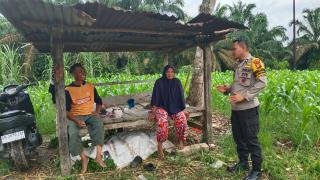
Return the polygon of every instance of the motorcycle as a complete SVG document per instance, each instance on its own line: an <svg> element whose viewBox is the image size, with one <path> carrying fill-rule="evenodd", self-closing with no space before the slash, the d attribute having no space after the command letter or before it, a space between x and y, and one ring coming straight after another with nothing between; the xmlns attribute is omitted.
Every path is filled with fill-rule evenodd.
<svg viewBox="0 0 320 180"><path fill-rule="evenodd" d="M36 148L42 144L42 139L41 135L38 130L36 124L34 109L29 95L26 89L33 84L29 84L25 85L10 85L5 87L0 95L0 155L3 158L10 158L13 162L16 167L20 170L27 170L29 167L29 162L28 157Z"/></svg>

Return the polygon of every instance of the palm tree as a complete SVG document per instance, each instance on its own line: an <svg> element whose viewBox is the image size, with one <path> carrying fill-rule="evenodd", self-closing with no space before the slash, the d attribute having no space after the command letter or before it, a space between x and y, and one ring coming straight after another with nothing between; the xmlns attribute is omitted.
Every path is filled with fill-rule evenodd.
<svg viewBox="0 0 320 180"><path fill-rule="evenodd" d="M253 55L264 59L268 65L272 65L276 61L285 59L286 52L283 46L282 42L286 41L288 38L286 35L286 30L283 26L278 26L274 27L269 30L267 16L262 13L256 14L256 15L252 12L256 6L253 4L245 4L240 1L231 5L218 6L214 14L220 17L224 17L231 20L247 25L246 26L251 30L239 31L232 33L228 36L226 40L223 40L213 46L213 51L216 55L212 56L217 58L217 64L213 67L215 71L216 70L222 70L229 69L233 67L233 61L231 56L230 48L232 40L240 37L248 40L251 47L251 51Z"/></svg>
<svg viewBox="0 0 320 180"><path fill-rule="evenodd" d="M313 9L315 10L305 9L303 12L303 17L306 22L306 24L298 20L297 21L296 23L298 27L298 35L301 34L310 41L319 43L320 41L320 8Z"/></svg>
<svg viewBox="0 0 320 180"><path fill-rule="evenodd" d="M293 62L293 67L291 68L295 68L298 66L302 64L306 65L308 60L306 57L308 54L317 53L318 50L320 46L320 8L313 9L315 10L307 9L303 10L303 16L304 22L297 20L296 23L298 30L297 32L300 37L297 40L297 55L296 62ZM294 25L291 21L290 26ZM292 47L292 44L290 44L289 47Z"/></svg>
<svg viewBox="0 0 320 180"><path fill-rule="evenodd" d="M226 10L224 11L228 11L228 15L229 19L230 20L241 23L242 24L247 25L251 22L254 17L253 13L252 12L255 7L256 9L256 5L254 4L248 4L241 2L243 1L238 1L237 3L233 3L233 5L227 5L223 8L221 8Z"/></svg>
<svg viewBox="0 0 320 180"><path fill-rule="evenodd" d="M222 40L215 43L211 46L212 52L212 58L213 56L212 65L213 66L212 69L214 71L220 71L228 69L233 69L234 67L235 62L232 56L231 48L232 44L232 40L231 38L227 38L227 39Z"/></svg>
<svg viewBox="0 0 320 180"><path fill-rule="evenodd" d="M239 2L234 3L231 5L224 5L218 4L213 14L218 17L226 18L229 20L233 21L249 26L252 21L254 18L253 12L252 12L256 6L255 4L246 4L241 1L237 1ZM239 32L237 33L231 33L234 35L229 36L224 40L222 40L214 44L213 44L212 48L213 52L213 71L218 71L222 70L231 69L234 67L234 63L235 63L232 57L231 51L232 41L233 40L235 36L239 34Z"/></svg>
<svg viewBox="0 0 320 180"><path fill-rule="evenodd" d="M204 105L204 98L203 94L204 90L203 81L203 77L204 75L202 70L204 65L203 62L203 50L199 47L197 47L195 57L193 63L192 79L189 88L189 94L187 100L187 102L191 105L198 107L203 107ZM199 9L200 13L212 14L210 13L212 13L216 3L216 0L203 0L201 5ZM215 64L215 62L212 63Z"/></svg>
<svg viewBox="0 0 320 180"><path fill-rule="evenodd" d="M221 3L218 3L215 9L214 10L213 15L221 18L227 18L228 14L227 16L228 11L228 7L225 5L221 5Z"/></svg>
<svg viewBox="0 0 320 180"><path fill-rule="evenodd" d="M167 13L175 15L180 18L184 18L185 14L182 8L184 5L184 1L182 0L174 0L170 1L166 0L112 0L110 4L110 1L106 2L105 0L105 3L110 6L116 6L120 7L124 9L138 11L149 11L159 13Z"/></svg>
<svg viewBox="0 0 320 180"><path fill-rule="evenodd" d="M274 27L269 30L268 28L268 24L267 17L265 14L258 14L252 17L254 18L249 22L249 26L250 30L240 32L240 36L245 36L251 46L251 51L254 56L257 56L263 59L268 65L268 61L274 61L280 59L282 59L283 52L284 48L282 42L286 41L288 38L286 35L286 30L283 26L278 26Z"/></svg>

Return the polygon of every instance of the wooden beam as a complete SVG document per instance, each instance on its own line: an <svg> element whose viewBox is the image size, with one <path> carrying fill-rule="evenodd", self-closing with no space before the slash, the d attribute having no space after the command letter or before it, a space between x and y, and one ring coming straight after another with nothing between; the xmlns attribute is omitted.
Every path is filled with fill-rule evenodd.
<svg viewBox="0 0 320 180"><path fill-rule="evenodd" d="M170 51L178 47L182 49L184 47L186 47L182 44L157 44L159 45L151 44L142 44L128 43L110 42L98 43L82 42L76 43L78 42L64 42L64 51L67 52L113 52L134 51L166 51L164 52ZM48 52L49 47L49 43L45 42L41 42L37 41L39 42L33 42L33 43L38 50L42 52ZM187 46L186 49L188 48Z"/></svg>
<svg viewBox="0 0 320 180"><path fill-rule="evenodd" d="M116 82L118 81L112 82L98 83L94 83L95 86L104 86L119 85L134 84L142 84L149 83L153 83L156 81L153 79L149 79L151 80L138 80L126 81Z"/></svg>
<svg viewBox="0 0 320 180"><path fill-rule="evenodd" d="M212 106L211 87L211 81L212 61L212 56L211 47L208 45L203 47L204 70L204 77L203 75L204 81L204 103L205 109L203 121L203 125L204 141L208 143L209 144L213 143L212 124Z"/></svg>
<svg viewBox="0 0 320 180"><path fill-rule="evenodd" d="M192 47L197 44L201 46L204 44L207 44L211 42L216 41L223 39L223 36L203 36L189 42L185 41L181 41L173 43L163 43L157 44L149 43L145 43L129 42L90 42L64 42L64 51L67 52L112 52L133 51L163 51L163 53L169 53L176 54L184 50ZM33 43L37 49L43 52L48 52L50 46L48 42L42 41L34 41Z"/></svg>
<svg viewBox="0 0 320 180"><path fill-rule="evenodd" d="M164 59L163 63L164 61L164 66L168 65L169 63L169 52L164 52Z"/></svg>
<svg viewBox="0 0 320 180"><path fill-rule="evenodd" d="M116 123L104 124L104 129L106 130L119 129L123 128L130 129L138 129L142 128L151 129L155 127L154 122L149 121L145 119L140 119L142 120L138 120L129 122L120 122ZM87 128L83 129L81 129L79 133L81 137L82 136L85 136L88 132Z"/></svg>
<svg viewBox="0 0 320 180"><path fill-rule="evenodd" d="M112 125L121 123L125 123L125 125L133 123L133 124L139 121L143 121L148 122L148 120L146 120L146 115L144 116L135 116L129 117L113 118L103 118L102 116L101 120L105 123L104 124L109 126L105 126L106 130L108 127L112 127ZM194 112L190 113L190 118L202 116L204 114L201 112Z"/></svg>
<svg viewBox="0 0 320 180"><path fill-rule="evenodd" d="M133 128L150 127L150 128L154 127L154 122L153 122L146 120L136 120L138 121L129 122L125 122L109 124L105 124L104 127L106 129L111 129L128 128Z"/></svg>
<svg viewBox="0 0 320 180"><path fill-rule="evenodd" d="M97 41L93 42L72 42L64 41L64 46L79 47L77 46L96 47L127 47L144 47L153 48L170 47L174 47L184 43L181 43L183 42L177 43L177 41L173 43L157 43L159 44L151 43L147 43L129 42L110 42L106 41L102 42ZM32 43L40 46L48 44L47 42L42 42L36 41Z"/></svg>
<svg viewBox="0 0 320 180"><path fill-rule="evenodd" d="M56 126L59 143L59 149L60 165L62 177L63 176L69 175L71 172L71 167L69 151L68 142L67 124L66 109L65 90L64 71L63 50L63 46L62 35L63 29L58 27L53 27L51 34L51 55L53 60L54 66L54 81L56 96L55 94L56 102L56 111L57 121Z"/></svg>
<svg viewBox="0 0 320 180"><path fill-rule="evenodd" d="M198 129L203 129L203 126L202 125L192 121L187 121L188 126L191 127Z"/></svg>
<svg viewBox="0 0 320 180"><path fill-rule="evenodd" d="M119 33L123 32L124 33L129 33L146 34L157 35L176 36L191 36L201 34L201 32L188 32L184 31L180 32L174 32L171 30L164 31L150 30L140 29L120 28L103 28L97 27L79 26L67 26L66 28L74 31L91 32L97 32L110 33L114 32ZM23 24L29 27L36 28L45 28L50 29L51 25L51 24L42 23L30 21L23 21Z"/></svg>

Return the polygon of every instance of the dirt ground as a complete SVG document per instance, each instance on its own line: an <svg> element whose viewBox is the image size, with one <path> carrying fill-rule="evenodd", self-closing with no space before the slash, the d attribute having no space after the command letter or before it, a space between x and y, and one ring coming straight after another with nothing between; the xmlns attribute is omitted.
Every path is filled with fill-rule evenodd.
<svg viewBox="0 0 320 180"><path fill-rule="evenodd" d="M25 172L20 172L13 169L6 176L0 177L0 179L55 179L59 178L58 154L57 149L52 149L48 148L50 140L48 137L44 137L44 141L42 145L37 148L36 152L31 156L30 161L31 168ZM228 118L219 113L214 112L213 117L213 128L214 136L220 136L226 133L230 133L230 122ZM176 173L175 169L177 169L175 166L165 161L158 161L156 158L150 157L144 163L150 162L156 165L156 167L162 167L157 172L157 176L168 177L174 173ZM113 173L116 178L118 173L124 173L123 170L117 172L117 170L102 172L88 173L84 175L75 176L75 179L101 179L103 176L103 174ZM196 142L200 141L201 137L201 130L200 133L197 129L191 128L189 130L189 139L193 139L190 141ZM180 173L191 174L197 171L197 169L202 165L194 162L191 167L182 168L182 172L178 172ZM135 177L138 177L140 172L144 171L143 168L134 170ZM201 122L197 122L198 124Z"/></svg>
<svg viewBox="0 0 320 180"><path fill-rule="evenodd" d="M36 152L32 153L29 160L30 166L31 167L29 170L22 172L15 169L11 169L10 173L3 177L0 177L0 179L32 179L44 177L48 177L57 175L58 171L57 166L58 162L57 161L58 153L56 149L52 149L48 148L49 143L50 139L44 136L43 140L44 140L43 144L39 147L37 148Z"/></svg>

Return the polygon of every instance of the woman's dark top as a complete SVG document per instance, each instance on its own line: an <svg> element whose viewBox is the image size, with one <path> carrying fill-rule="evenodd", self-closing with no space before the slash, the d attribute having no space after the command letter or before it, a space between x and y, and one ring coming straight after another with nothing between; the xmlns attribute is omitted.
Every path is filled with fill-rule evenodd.
<svg viewBox="0 0 320 180"><path fill-rule="evenodd" d="M184 93L180 80L176 78L170 80L165 77L163 77L158 79L155 83L153 90L151 102L151 106L161 107L167 111L169 115L172 115L182 111L186 108L185 103Z"/></svg>

